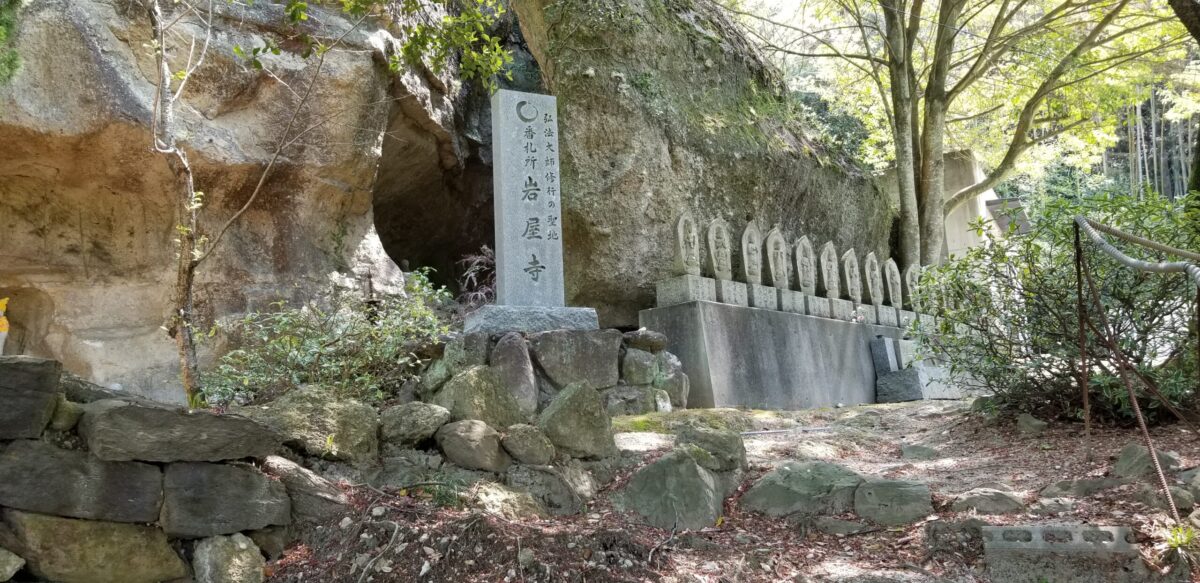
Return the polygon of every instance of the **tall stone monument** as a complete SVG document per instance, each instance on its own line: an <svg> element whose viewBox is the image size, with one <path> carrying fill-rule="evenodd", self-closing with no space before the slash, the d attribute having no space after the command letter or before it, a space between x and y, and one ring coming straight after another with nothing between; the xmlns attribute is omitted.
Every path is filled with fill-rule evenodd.
<svg viewBox="0 0 1200 583"><path fill-rule="evenodd" d="M755 221L751 220L744 229L742 237L742 273L747 283L749 303L750 307L764 308L774 310L778 310L778 297L775 290L762 284L763 250L763 234Z"/></svg>
<svg viewBox="0 0 1200 583"><path fill-rule="evenodd" d="M707 259L707 269L709 273L716 281L716 293L717 301L722 303L739 306L748 306L747 288L745 283L733 281L733 251L732 242L727 223L722 219L711 220L706 229Z"/></svg>
<svg viewBox="0 0 1200 583"><path fill-rule="evenodd" d="M700 235L697 223L690 211L684 211L677 220L674 229L672 278L659 282L656 286L657 305L661 307L694 301L716 301L716 283L713 279L701 276L701 266Z"/></svg>
<svg viewBox="0 0 1200 583"><path fill-rule="evenodd" d="M598 329L598 319L594 308L565 308L561 212L561 194L559 186L558 126L556 99L550 96L499 89L491 98L496 256L496 304L484 306L469 315L465 323L465 332L540 331L558 329Z"/></svg>

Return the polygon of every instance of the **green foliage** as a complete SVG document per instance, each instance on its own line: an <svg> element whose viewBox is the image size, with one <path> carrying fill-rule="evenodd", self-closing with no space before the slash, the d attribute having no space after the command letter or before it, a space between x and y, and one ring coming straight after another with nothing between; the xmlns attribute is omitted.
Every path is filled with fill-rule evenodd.
<svg viewBox="0 0 1200 583"><path fill-rule="evenodd" d="M1192 550L1196 547L1197 537L1196 530L1189 525L1181 524L1173 527L1168 531L1166 541L1169 549L1176 550Z"/></svg>
<svg viewBox="0 0 1200 583"><path fill-rule="evenodd" d="M0 0L0 84L6 83L14 76L20 65L20 59L16 50L12 47L17 18L17 13L20 6L20 0Z"/></svg>
<svg viewBox="0 0 1200 583"><path fill-rule="evenodd" d="M1168 245L1189 249L1200 249L1200 238L1183 212L1186 201L1170 201L1155 195L1134 198L1121 194L1099 192L1078 198L1041 197L1025 201L1031 224L1029 233L994 233L981 221L975 225L987 241L924 275L919 302L943 316L938 330L922 339L937 346L958 382L995 392L995 404L1003 411L1032 413L1044 417L1081 418L1082 397L1077 378L1079 351L1072 217L1079 214ZM1138 370L1153 380L1172 403L1185 411L1196 409L1195 287L1181 274L1145 274L1123 267L1091 245L1084 237L1084 250L1111 326L1115 329L1119 344ZM1135 418L1112 354L1090 330L1086 344L1091 366L1089 383L1093 416L1105 420L1127 423ZM1143 410L1152 421L1171 418L1155 398L1139 397ZM1129 255L1155 261L1179 259L1112 241ZM1097 311L1089 304L1089 311L1095 321Z"/></svg>
<svg viewBox="0 0 1200 583"><path fill-rule="evenodd" d="M395 393L403 383L414 375L420 362L414 351L448 331L447 324L435 309L451 300L444 288L435 288L423 273L408 273L406 295L384 296L370 302L347 292L335 292L324 307L310 304L297 308L282 302L273 304L274 311L249 313L230 330L230 335L240 347L225 354L215 368L204 376L204 396L210 404L249 403L260 397L270 398L302 385L315 384L327 387L345 396L370 401L380 401Z"/></svg>

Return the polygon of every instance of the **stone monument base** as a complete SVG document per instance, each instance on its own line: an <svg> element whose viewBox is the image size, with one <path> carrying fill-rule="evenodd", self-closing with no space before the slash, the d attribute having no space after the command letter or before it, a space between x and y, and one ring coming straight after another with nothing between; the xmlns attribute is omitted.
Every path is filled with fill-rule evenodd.
<svg viewBox="0 0 1200 583"><path fill-rule="evenodd" d="M464 332L469 334L479 332L491 334L514 331L521 332L536 332L554 330L599 330L598 316L594 308L566 307L517 306L491 304L483 306L466 316L464 327Z"/></svg>

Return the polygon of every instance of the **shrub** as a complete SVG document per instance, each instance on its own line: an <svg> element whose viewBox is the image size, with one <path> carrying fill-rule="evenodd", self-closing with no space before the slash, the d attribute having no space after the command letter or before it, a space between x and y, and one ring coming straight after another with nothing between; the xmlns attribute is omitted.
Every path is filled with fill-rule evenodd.
<svg viewBox="0 0 1200 583"><path fill-rule="evenodd" d="M288 306L286 302L274 303L271 311L250 313L229 329L230 336L240 347L225 354L211 371L204 375L203 395L210 405L242 404L271 399L300 385L315 384L332 389L341 396L369 401L381 401L396 393L404 382L415 375L421 359L414 352L449 331L445 319L437 309L450 301L449 293L432 285L424 273L407 273L405 294L366 299L345 290L336 290L322 306L312 303L299 307Z"/></svg>
<svg viewBox="0 0 1200 583"><path fill-rule="evenodd" d="M1200 239L1183 212L1188 201L1170 201L1152 194L1137 199L1124 195L1102 193L1080 198L1043 198L1026 201L1031 228L1019 235L1015 222L1007 233L997 235L975 224L987 243L923 274L919 299L943 316L938 329L923 340L935 346L958 382L994 393L1001 410L1080 419L1082 415L1082 398L1077 376L1079 354L1073 219L1079 214L1174 247L1197 249ZM1172 404L1193 410L1196 381L1195 288L1184 275L1134 272L1103 254L1083 236L1083 248L1106 313L1120 345L1140 372L1153 379ZM1113 356L1091 329L1086 343L1091 369L1089 383L1094 418L1128 423L1135 418ZM1171 416L1156 399L1138 398L1149 420L1161 420ZM1113 240L1126 254L1148 260L1179 260ZM1094 305L1088 302L1088 310L1098 327Z"/></svg>

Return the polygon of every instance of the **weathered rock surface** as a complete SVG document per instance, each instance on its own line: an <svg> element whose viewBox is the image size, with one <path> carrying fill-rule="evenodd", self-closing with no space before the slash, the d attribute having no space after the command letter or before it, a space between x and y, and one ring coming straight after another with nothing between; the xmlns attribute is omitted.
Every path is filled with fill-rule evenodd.
<svg viewBox="0 0 1200 583"><path fill-rule="evenodd" d="M792 515L811 516L826 514L839 514L852 508L855 500L855 492L864 479L854 471L832 463L817 461L803 462L788 462L759 479L742 497L741 504L748 509L777 517Z"/></svg>
<svg viewBox="0 0 1200 583"><path fill-rule="evenodd" d="M253 468L233 465L198 463L175 463L167 466L164 474L164 501L159 522L166 534L180 538L198 538L259 529L274 525L286 525L292 523L291 506L284 484L269 478Z"/></svg>
<svg viewBox="0 0 1200 583"><path fill-rule="evenodd" d="M165 157L149 149L154 56L141 48L152 28L146 11L100 1L50 0L23 7L12 40L25 65L0 90L0 142L10 144L0 164L0 216L6 216L5 262L0 267L0 295L12 297L13 332L8 349L60 359L66 368L106 386L181 404L175 343L159 328L169 314L174 270L174 212L179 193ZM436 112L442 99L419 74L399 78L378 65L388 36L369 20L345 38L347 51L328 55L306 110L330 121L308 129L303 147L289 149L264 186L260 199L235 223L198 275L197 300L206 330L214 317L228 316L284 297L299 303L327 288L329 276L370 271L376 290L398 288L403 276L385 254L375 227L375 212L388 212L387 200L374 201L372 192L393 99L405 99L404 116L396 106L398 142L413 144L402 158L410 170L431 169L440 183L441 163L433 135L443 121ZM204 64L191 79L176 112L200 191L204 191L206 224L218 226L244 202L274 149L294 99L289 88L305 85L316 64L285 48L280 55L264 55L267 72L246 67L233 53L233 46L262 46L265 36L289 31L281 6L266 3L234 4L219 2L215 7L214 32ZM351 27L344 17L314 5L305 32L333 36ZM197 16L185 15L179 25L188 31L202 28ZM447 158L456 158L455 147L446 143ZM187 42L171 48L187 53Z"/></svg>
<svg viewBox="0 0 1200 583"><path fill-rule="evenodd" d="M23 568L26 563L21 557L1 547L0 548L0 581L7 581L13 577L17 572Z"/></svg>
<svg viewBox="0 0 1200 583"><path fill-rule="evenodd" d="M714 525L722 510L722 495L711 472L700 466L688 450L680 449L671 452L636 472L615 500L624 510L637 514L649 525L668 530L694 530Z"/></svg>
<svg viewBox="0 0 1200 583"><path fill-rule="evenodd" d="M292 390L267 405L243 408L240 412L274 430L282 436L285 443L310 455L329 459L356 462L366 462L378 457L378 415L371 406L353 400L340 398L319 387L311 386Z"/></svg>
<svg viewBox="0 0 1200 583"><path fill-rule="evenodd" d="M657 401L659 391L648 385L620 385L602 391L601 395L606 411L610 417L625 415L640 415L657 411L659 405ZM670 406L669 397L666 405Z"/></svg>
<svg viewBox="0 0 1200 583"><path fill-rule="evenodd" d="M155 583L185 577L188 573L186 565L168 543L167 536L157 528L138 525L64 518L23 512L9 509L4 511L4 517L23 547L23 558L27 561L29 570L38 577L63 583Z"/></svg>
<svg viewBox="0 0 1200 583"><path fill-rule="evenodd" d="M1023 413L1018 416L1016 425L1019 433L1032 436L1040 435L1048 427L1048 423L1026 413Z"/></svg>
<svg viewBox="0 0 1200 583"><path fill-rule="evenodd" d="M573 457L584 458L599 458L615 453L616 447L611 426L611 419L605 410L599 394L594 390L581 383L569 386L558 394L541 414L538 421L538 426L559 450Z"/></svg>
<svg viewBox="0 0 1200 583"><path fill-rule="evenodd" d="M903 459L924 461L925 460L932 460L939 457L939 453L936 449L926 446L914 444L912 445L906 444L901 446L901 456Z"/></svg>
<svg viewBox="0 0 1200 583"><path fill-rule="evenodd" d="M538 364L556 386L562 388L577 383L591 389L601 389L616 385L619 379L619 353L622 337L620 332L612 329L598 330L563 330L538 333L529 335L529 346Z"/></svg>
<svg viewBox="0 0 1200 583"><path fill-rule="evenodd" d="M451 412L445 408L435 404L414 401L384 409L380 414L380 437L385 445L412 446L431 439L438 429L451 420Z"/></svg>
<svg viewBox="0 0 1200 583"><path fill-rule="evenodd" d="M813 527L819 531L827 534L842 535L856 534L870 530L872 527L865 522L844 520L825 516L821 516L812 521Z"/></svg>
<svg viewBox="0 0 1200 583"><path fill-rule="evenodd" d="M527 416L531 416L537 413L538 399L538 387L533 363L524 337L518 333L508 333L498 341L490 356L490 364L502 386L506 387L515 399L521 412Z"/></svg>
<svg viewBox="0 0 1200 583"><path fill-rule="evenodd" d="M875 397L877 403L895 403L921 400L924 396L921 377L919 369L915 366L880 376L876 381L876 392Z"/></svg>
<svg viewBox="0 0 1200 583"><path fill-rule="evenodd" d="M779 224L785 232L805 233L817 241L833 240L839 249L854 248L886 258L892 202L873 187L868 173L809 139L798 126L765 111L776 109L770 96L786 94L770 67L720 8L708 3L627 3L618 19L594 11L556 11L551 0L518 0L511 4L549 92L558 97L560 119L571 121L561 126L562 190L573 194L563 200L563 222L572 239L565 247L567 304L597 307L603 325L638 325L638 311L654 303L654 284L669 276L673 220L686 209L704 209L705 218L756 216L764 224ZM694 120L664 113L698 108L709 116ZM770 103L747 117L744 104L762 99ZM749 139L736 137L750 126Z"/></svg>
<svg viewBox="0 0 1200 583"><path fill-rule="evenodd" d="M83 406L77 403L69 401L60 393L58 397L56 406L48 427L50 430L63 432L72 430L78 423L84 412Z"/></svg>
<svg viewBox="0 0 1200 583"><path fill-rule="evenodd" d="M876 479L868 479L858 486L854 495L854 510L859 516L883 525L895 525L906 524L919 521L933 512L931 492L926 484L898 480Z"/></svg>
<svg viewBox="0 0 1200 583"><path fill-rule="evenodd" d="M644 328L640 328L636 330L624 333L623 338L625 344L628 348L640 350L652 353L656 353L660 352L666 348L668 341L667 335Z"/></svg>
<svg viewBox="0 0 1200 583"><path fill-rule="evenodd" d="M957 496L951 506L951 510L956 512L973 511L987 515L1016 513L1025 511L1026 507L1022 499L1012 493L992 488L976 488Z"/></svg>
<svg viewBox="0 0 1200 583"><path fill-rule="evenodd" d="M487 334L479 333L455 335L446 342L441 357L433 361L421 377L420 387L423 395L429 396L437 392L443 385L457 374L468 368L487 364L488 354L489 338Z"/></svg>
<svg viewBox="0 0 1200 583"><path fill-rule="evenodd" d="M659 375L659 360L653 353L635 348L627 348L621 360L621 378L629 385L651 385Z"/></svg>
<svg viewBox="0 0 1200 583"><path fill-rule="evenodd" d="M1159 485L1155 484L1144 484L1138 493L1138 500L1148 506L1168 511L1170 507L1167 497L1163 494ZM1182 516L1191 512L1196 502L1191 492L1187 489L1179 486L1171 485L1169 487L1172 501Z"/></svg>
<svg viewBox="0 0 1200 583"><path fill-rule="evenodd" d="M723 472L748 469L748 464L744 442L741 435L734 431L722 430L701 426L684 426L677 432L676 445L694 445L700 448L706 455L693 456L700 465L712 471Z"/></svg>
<svg viewBox="0 0 1200 583"><path fill-rule="evenodd" d="M27 511L68 517L119 522L148 523L157 521L162 498L163 475L157 466L136 462L103 462L85 452L64 450L46 442L24 440L14 442L0 450L0 505Z"/></svg>
<svg viewBox="0 0 1200 583"><path fill-rule="evenodd" d="M542 431L534 426L526 424L516 424L507 429L502 439L502 444L505 450L516 460L521 463L536 465L549 465L556 455L554 446Z"/></svg>
<svg viewBox="0 0 1200 583"><path fill-rule="evenodd" d="M482 421L471 419L451 423L444 426L437 432L436 439L447 459L453 463L466 469L481 470L500 473L506 470L512 461L502 447L500 434Z"/></svg>
<svg viewBox="0 0 1200 583"><path fill-rule="evenodd" d="M1137 478L1151 474L1154 470L1153 461L1146 447L1135 443L1131 443L1122 449L1118 459L1112 469L1112 474L1119 477L1128 478ZM1157 455L1158 461L1164 472L1170 472L1180 467L1179 455L1175 453L1158 450Z"/></svg>
<svg viewBox="0 0 1200 583"><path fill-rule="evenodd" d="M530 492L514 490L498 483L482 483L474 490L475 500L486 512L498 515L511 520L546 517L547 512Z"/></svg>
<svg viewBox="0 0 1200 583"><path fill-rule="evenodd" d="M482 421L493 427L504 428L527 420L513 395L502 385L496 373L487 367L478 365L471 367L456 375L444 385L430 401L450 411L452 420L458 421L474 419Z"/></svg>
<svg viewBox="0 0 1200 583"><path fill-rule="evenodd" d="M51 419L58 397L61 366L58 362L25 356L0 356L0 402L5 404L0 409L0 439L38 438Z"/></svg>
<svg viewBox="0 0 1200 583"><path fill-rule="evenodd" d="M413 450L399 450L382 459L382 468L377 477L373 480L373 484L378 487L401 488L419 482L424 481L427 476L441 468L444 460L439 454Z"/></svg>
<svg viewBox="0 0 1200 583"><path fill-rule="evenodd" d="M664 391L669 395L672 406L679 408L686 408L690 389L690 382L683 370L682 364L678 357L666 351L656 354L658 361L657 374L651 386Z"/></svg>
<svg viewBox="0 0 1200 583"><path fill-rule="evenodd" d="M1040 496L1045 498L1068 497L1074 497L1081 498L1090 496L1100 491L1118 486L1127 481L1115 478L1084 478L1080 479L1059 481L1046 487L1040 492Z"/></svg>
<svg viewBox="0 0 1200 583"><path fill-rule="evenodd" d="M157 462L186 461L217 461L264 456L273 452L280 444L280 437L274 432L253 420L234 415L219 415L203 411L187 411L143 406L115 400L90 403L79 423L78 432L85 439L92 454L101 459L113 461L135 460Z"/></svg>
<svg viewBox="0 0 1200 583"><path fill-rule="evenodd" d="M585 504L597 494L598 486L592 475L575 459L561 466L538 466L518 465L511 468L506 475L506 484L516 490L528 492L550 513L558 515L567 515L579 513L585 508Z"/></svg>
<svg viewBox="0 0 1200 583"><path fill-rule="evenodd" d="M269 456L263 461L262 468L265 473L278 479L283 484L290 499L293 519L297 522L305 521L316 523L322 523L345 512L349 503L348 498L337 486L308 469L290 460L277 456Z"/></svg>
<svg viewBox="0 0 1200 583"><path fill-rule="evenodd" d="M251 539L240 533L236 533L229 536L217 536L204 539L196 544L192 565L196 583L261 583L264 579L265 562L260 550Z"/></svg>
<svg viewBox="0 0 1200 583"><path fill-rule="evenodd" d="M275 560L279 558L295 539L293 528L289 526L273 526L262 529L251 531L245 533L269 560Z"/></svg>

